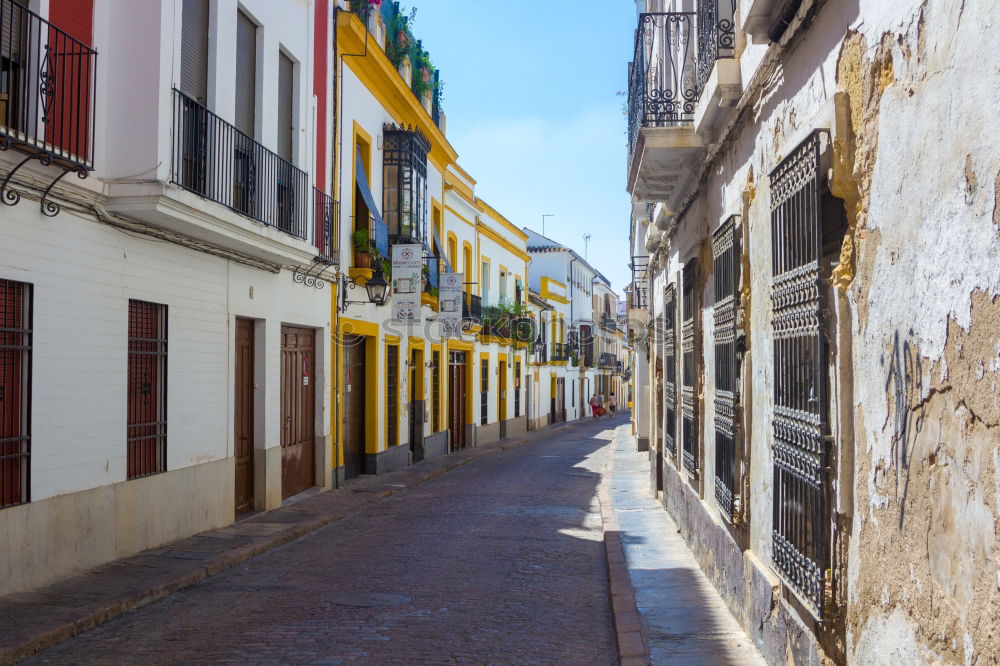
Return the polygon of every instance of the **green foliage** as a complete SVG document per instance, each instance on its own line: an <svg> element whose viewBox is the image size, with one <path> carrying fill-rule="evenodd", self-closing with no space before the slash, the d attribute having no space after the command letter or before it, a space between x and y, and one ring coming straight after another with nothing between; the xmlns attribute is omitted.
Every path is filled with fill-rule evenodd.
<svg viewBox="0 0 1000 666"><path fill-rule="evenodd" d="M354 249L360 253L367 254L372 253L372 247L370 242L368 230L366 229L355 230L353 234Z"/></svg>

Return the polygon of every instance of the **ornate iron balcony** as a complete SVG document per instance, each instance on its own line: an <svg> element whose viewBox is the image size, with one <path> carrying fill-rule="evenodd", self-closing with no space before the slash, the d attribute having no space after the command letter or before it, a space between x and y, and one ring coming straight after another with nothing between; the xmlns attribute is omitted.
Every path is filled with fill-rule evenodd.
<svg viewBox="0 0 1000 666"><path fill-rule="evenodd" d="M93 168L93 149L95 126L94 96L97 52L87 44L71 36L14 0L0 0L0 151L14 148L27 154L7 175L0 186L3 202L10 205L18 203L21 195L7 187L13 174L31 159L37 159L44 165L55 164L63 170L48 186L41 200L42 212L49 217L59 213L59 205L46 199L53 186L67 173L74 172L84 179Z"/></svg>
<svg viewBox="0 0 1000 666"><path fill-rule="evenodd" d="M698 49L698 90L703 90L716 60L733 57L735 44L735 30L734 17L736 6L736 0L699 0L697 11Z"/></svg>
<svg viewBox="0 0 1000 666"><path fill-rule="evenodd" d="M699 92L696 71L696 55L694 39L695 12L641 13L635 35L634 56L629 69L628 110L630 155L641 127L665 127L692 122Z"/></svg>
<svg viewBox="0 0 1000 666"><path fill-rule="evenodd" d="M314 195L315 245L320 255L339 264L339 203L320 189L314 187Z"/></svg>

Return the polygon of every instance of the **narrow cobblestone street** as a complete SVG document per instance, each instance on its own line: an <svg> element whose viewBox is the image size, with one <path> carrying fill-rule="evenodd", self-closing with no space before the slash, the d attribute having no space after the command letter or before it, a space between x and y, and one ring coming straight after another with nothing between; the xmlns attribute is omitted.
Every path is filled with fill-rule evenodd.
<svg viewBox="0 0 1000 666"><path fill-rule="evenodd" d="M136 664L198 662L435 664L510 663L612 664L617 663L597 491L614 427L624 419L582 425L469 464L218 576L37 655L29 664L111 663Z"/></svg>

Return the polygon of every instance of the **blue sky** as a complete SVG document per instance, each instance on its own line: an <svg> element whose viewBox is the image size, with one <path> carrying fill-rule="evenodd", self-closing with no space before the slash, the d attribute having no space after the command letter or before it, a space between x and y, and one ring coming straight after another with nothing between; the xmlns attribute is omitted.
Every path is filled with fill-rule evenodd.
<svg viewBox="0 0 1000 666"><path fill-rule="evenodd" d="M473 0L404 0L401 6L418 8L413 29L445 81L444 100L448 138L459 154L459 163L478 181L476 193L519 226L528 226L540 231L542 213L555 214L546 220L546 235L584 253L583 234L590 233L588 261L608 277L619 294L629 280L628 229L629 198L625 190L626 120L622 113L624 99L615 93L624 89L635 21L635 4L627 0L562 2L519 0L495 1Z"/></svg>

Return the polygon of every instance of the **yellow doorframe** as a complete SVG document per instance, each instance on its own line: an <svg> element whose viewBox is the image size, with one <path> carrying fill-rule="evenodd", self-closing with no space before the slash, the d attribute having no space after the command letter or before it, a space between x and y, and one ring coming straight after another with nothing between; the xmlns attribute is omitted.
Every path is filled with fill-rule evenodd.
<svg viewBox="0 0 1000 666"><path fill-rule="evenodd" d="M497 384L498 406L497 412L498 414L498 421L502 422L507 420L507 408L508 404L507 397L507 366L508 360L506 354L498 354L498 375Z"/></svg>

